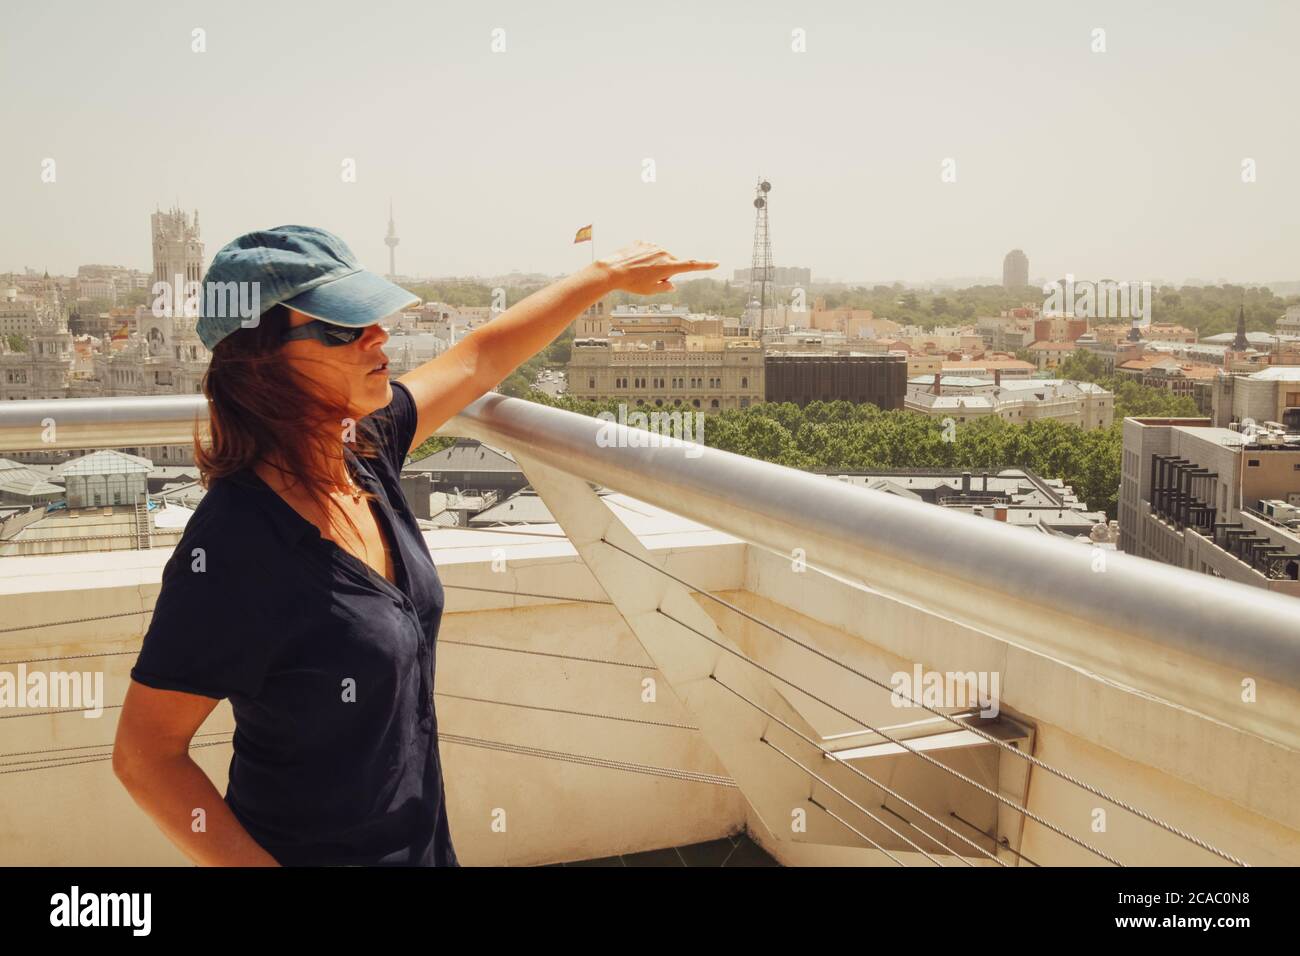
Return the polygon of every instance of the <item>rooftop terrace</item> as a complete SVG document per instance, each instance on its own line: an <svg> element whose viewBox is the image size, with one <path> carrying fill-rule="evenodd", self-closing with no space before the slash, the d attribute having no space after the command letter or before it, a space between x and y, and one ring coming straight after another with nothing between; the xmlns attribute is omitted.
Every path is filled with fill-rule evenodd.
<svg viewBox="0 0 1300 956"><path fill-rule="evenodd" d="M1297 864L1300 860L1300 723L1300 648L1295 600L719 451L597 441L605 422L493 394L478 400L441 432L480 439L513 454L556 521L520 529L433 529L425 535L447 591L436 693L452 829L463 863L525 865L598 860L733 838L742 831L780 864L967 866ZM114 780L109 761L117 711L169 550L0 558L0 671L90 669L104 674L103 716L87 720L85 708L10 709L0 722L0 853L9 864L181 864L185 862ZM0 452L39 446L42 418L54 415L67 447L133 447L182 441L205 413L201 397L24 402L0 406ZM233 724L223 701L192 743L194 757L223 790ZM511 812L509 835L493 831L491 811Z"/></svg>

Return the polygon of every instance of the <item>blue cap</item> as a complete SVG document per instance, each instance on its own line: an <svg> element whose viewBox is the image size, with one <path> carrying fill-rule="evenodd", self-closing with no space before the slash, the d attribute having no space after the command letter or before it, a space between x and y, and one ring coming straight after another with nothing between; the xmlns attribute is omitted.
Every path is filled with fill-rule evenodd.
<svg viewBox="0 0 1300 956"><path fill-rule="evenodd" d="M222 248L213 258L204 279L196 332L209 350L235 330L256 325L251 314L242 314L229 303L257 301L257 316L278 304L337 325L357 327L370 325L421 301L419 297L376 274L364 269L342 239L322 229L298 225L286 225L242 235ZM248 289L256 291L255 300Z"/></svg>

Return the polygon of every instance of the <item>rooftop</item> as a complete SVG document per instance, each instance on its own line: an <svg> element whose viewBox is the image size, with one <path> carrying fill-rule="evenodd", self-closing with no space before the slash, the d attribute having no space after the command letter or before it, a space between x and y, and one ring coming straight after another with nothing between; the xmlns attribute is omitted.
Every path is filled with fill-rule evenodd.
<svg viewBox="0 0 1300 956"><path fill-rule="evenodd" d="M65 463L60 470L63 477L125 473L148 474L154 467L149 459L112 449L102 449Z"/></svg>
<svg viewBox="0 0 1300 956"><path fill-rule="evenodd" d="M406 462L402 472L485 471L518 472L520 468L510 453L476 442L464 441L417 460Z"/></svg>
<svg viewBox="0 0 1300 956"><path fill-rule="evenodd" d="M601 421L489 394L441 429L512 451L555 520L551 525L425 533L447 593L436 693L451 826L466 865L522 865L600 860L729 839L741 832L783 865L996 866L1105 864L1294 865L1299 862L1300 643L1294 639L1295 599L849 484L710 449L599 444ZM25 708L3 724L0 841L13 864L186 863L116 783L107 762L121 698L169 548L0 559L3 669L87 668L104 674L106 709L90 720L85 708ZM82 408L99 421L97 441L129 447L180 440L202 402L180 395L164 404ZM229 764L233 715L223 701L200 729L190 751L220 789ZM999 680L989 707L977 696L898 694L898 675L966 675ZM37 446L47 402L0 404L0 453ZM509 841L473 822L495 806L513 806ZM66 441L85 442L90 432L69 415ZM1241 701L1241 674L1258 684L1252 703ZM1092 829L1095 806L1107 808L1106 830ZM792 809L807 827L791 830Z"/></svg>
<svg viewBox="0 0 1300 956"><path fill-rule="evenodd" d="M1289 382L1300 382L1300 366L1284 366L1274 365L1250 374L1248 377L1255 380Z"/></svg>

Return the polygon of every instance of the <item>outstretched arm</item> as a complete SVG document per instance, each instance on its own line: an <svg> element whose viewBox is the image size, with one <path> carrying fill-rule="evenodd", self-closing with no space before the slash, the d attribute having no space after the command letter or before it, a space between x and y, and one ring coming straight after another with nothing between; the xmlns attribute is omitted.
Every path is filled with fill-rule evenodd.
<svg viewBox="0 0 1300 956"><path fill-rule="evenodd" d="M435 358L397 379L409 388L420 412L411 448L417 447L463 408L501 382L517 368L554 341L580 313L609 292L621 289L645 296L674 289L669 277L677 273L717 268L717 261L679 260L656 245L640 241L530 295Z"/></svg>

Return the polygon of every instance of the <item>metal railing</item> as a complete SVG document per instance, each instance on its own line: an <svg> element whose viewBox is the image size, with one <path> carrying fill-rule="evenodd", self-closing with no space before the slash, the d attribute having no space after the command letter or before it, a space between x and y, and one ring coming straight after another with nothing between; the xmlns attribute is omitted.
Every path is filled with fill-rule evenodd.
<svg viewBox="0 0 1300 956"><path fill-rule="evenodd" d="M655 631L665 620L849 720L992 801L1111 864L1124 865L1121 859L1042 816L1039 812L961 772L840 706L667 610L661 593L653 627L636 603L646 591L600 555L593 561L594 533L573 512L585 493L596 500L582 480L607 486L776 552L801 552L808 565L859 582L937 616L1010 639L1056 628L1057 646L1073 652L1111 634L1148 640L1206 661L1252 668L1294 690L1300 670L1290 636L1298 607L1292 600L1111 552L1106 573L1098 575L1093 547L1035 536L819 476L673 440L630 441L634 431L607 422L493 394L474 403L439 430L511 449L524 467L572 537L592 572L647 649L661 652L649 666L605 660L610 665L648 667L685 678L675 632L667 642ZM966 852L948 842L955 838L995 864L1006 865L1001 850L1022 859L1005 835L991 852L770 710L758 699L711 671L710 680L768 720L757 739L935 866L950 856L970 867ZM198 396L144 400L100 399L86 416L85 401L0 404L0 452L38 447L117 447L189 441L206 408ZM912 699L916 706L1016 758L1231 863L1244 864L1244 859L988 732L978 724ZM767 773L738 758L736 779L443 733L447 742L745 789L772 802ZM597 543L663 577L888 693L891 686L658 565L639 544L640 554L607 537L607 526ZM833 783L831 772L843 770L839 783L866 781L947 835L936 834L881 803L880 807L938 849L939 858ZM0 773L23 773L108 759L48 748L7 756L26 757ZM899 865L905 864L888 848L812 796L801 797ZM1167 670L1167 655L1132 655L1126 643L1123 653ZM781 738L793 755L768 738L775 723L799 739ZM625 719L612 714L541 707L594 719ZM719 723L719 711L704 707L699 724ZM1232 628L1216 632L1216 613L1232 617ZM520 701L479 700L502 706L531 706ZM11 716L53 717L63 710ZM22 630L77 621L19 625ZM679 726L708 735L708 726Z"/></svg>
<svg viewBox="0 0 1300 956"><path fill-rule="evenodd" d="M510 450L784 555L802 554L806 562L987 633L1039 641L1056 634L1077 633L1080 624L1120 637L1132 638L1300 689L1300 604L1293 598L1115 552L1105 554L1105 573L1097 573L1091 547L1010 527L735 454L668 440L642 445L623 440L629 430L614 423L493 393L478 399L438 430L438 434L470 437ZM0 452L38 448L96 448L188 443L208 413L202 395L0 402Z"/></svg>

